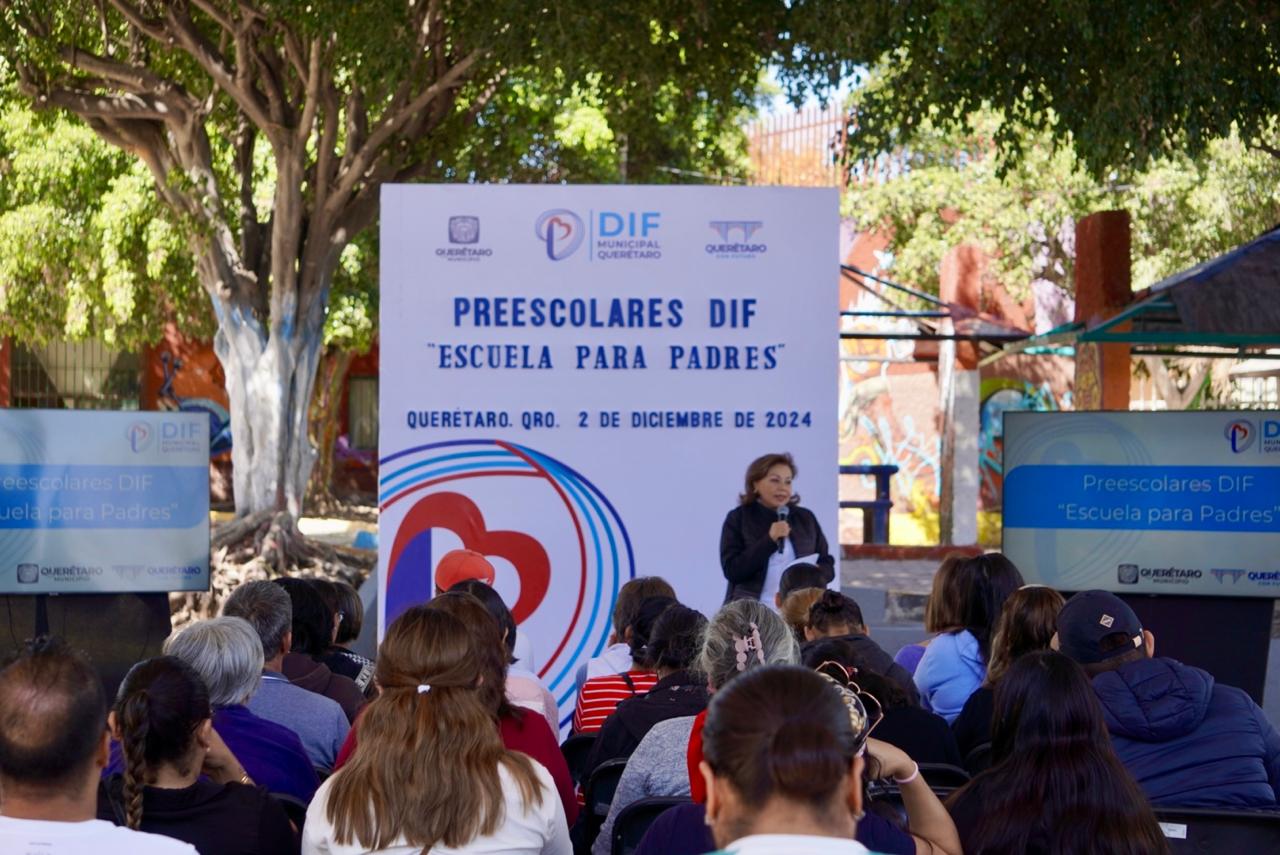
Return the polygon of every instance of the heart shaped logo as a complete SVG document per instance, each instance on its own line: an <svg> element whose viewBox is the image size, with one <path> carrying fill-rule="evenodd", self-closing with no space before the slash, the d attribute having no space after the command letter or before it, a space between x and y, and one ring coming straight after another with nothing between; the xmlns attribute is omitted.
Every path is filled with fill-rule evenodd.
<svg viewBox="0 0 1280 855"><path fill-rule="evenodd" d="M520 583L520 593L510 612L519 625L537 609L547 594L550 578L550 564L545 548L530 535L518 531L488 529L480 509L466 496L452 492L440 492L426 496L415 503L399 526L389 558L387 584L389 589L398 571L397 587L411 585L413 589L428 593L418 601L428 599L431 589L432 557L430 547L430 530L436 528L447 529L459 537L464 547L488 555L506 559L516 569ZM404 578L406 573L413 577L412 581ZM406 566L400 569L402 559Z"/></svg>

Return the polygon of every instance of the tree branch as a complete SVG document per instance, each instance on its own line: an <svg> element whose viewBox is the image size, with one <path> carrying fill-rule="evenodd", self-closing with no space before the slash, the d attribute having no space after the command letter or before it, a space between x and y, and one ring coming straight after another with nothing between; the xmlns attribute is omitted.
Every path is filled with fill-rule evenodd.
<svg viewBox="0 0 1280 855"><path fill-rule="evenodd" d="M459 84L469 70L480 58L480 51L474 51L457 63L442 77L425 89L404 107L384 119L380 125L364 143L339 181L338 186L330 200L330 206L345 204L366 172L381 152L385 144L422 110L443 93Z"/></svg>
<svg viewBox="0 0 1280 855"><path fill-rule="evenodd" d="M321 79L321 41L318 37L312 40L309 63L306 73L306 90L302 115L298 125L295 140L297 149L304 149L311 132L319 107Z"/></svg>

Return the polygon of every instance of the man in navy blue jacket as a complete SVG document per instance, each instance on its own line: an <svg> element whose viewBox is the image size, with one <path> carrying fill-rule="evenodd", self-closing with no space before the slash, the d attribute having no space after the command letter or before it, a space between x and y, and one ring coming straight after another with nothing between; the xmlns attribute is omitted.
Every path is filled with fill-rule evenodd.
<svg viewBox="0 0 1280 855"><path fill-rule="evenodd" d="M1170 806L1274 806L1280 791L1280 736L1245 691L1216 683L1209 673L1171 659L1154 657L1154 636L1141 625L1133 611L1115 595L1097 590L1079 593L1069 600L1058 617L1057 632L1050 645L1080 663L1090 675L1117 753L1154 804Z"/></svg>

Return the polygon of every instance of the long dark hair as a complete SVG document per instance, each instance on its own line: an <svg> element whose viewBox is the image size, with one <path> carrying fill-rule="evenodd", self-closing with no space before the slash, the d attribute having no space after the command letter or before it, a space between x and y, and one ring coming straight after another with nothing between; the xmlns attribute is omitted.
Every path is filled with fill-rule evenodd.
<svg viewBox="0 0 1280 855"><path fill-rule="evenodd" d="M970 837L962 841L966 853L1023 853L1035 841L1046 841L1054 853L1090 852L1099 855L1150 855L1169 851L1147 798L1113 751L1100 705L1083 670L1066 656L1052 651L1037 651L1018 658L995 688L991 755L996 763L951 797L950 804L979 792L983 811Z"/></svg>
<svg viewBox="0 0 1280 855"><path fill-rule="evenodd" d="M640 668L653 670L655 662L648 649L651 636L660 617L669 609L678 604L674 597L656 596L643 599L627 627L631 632L629 647L634 664Z"/></svg>
<svg viewBox="0 0 1280 855"><path fill-rule="evenodd" d="M197 728L212 715L208 692L198 673L187 663L173 656L162 656L140 662L129 671L119 688L114 710L120 733L124 761L123 792L127 827L137 830L141 824L143 808L143 788L156 767L163 764L182 764L192 757L192 747ZM192 769L179 767L180 774L189 774Z"/></svg>
<svg viewBox="0 0 1280 855"><path fill-rule="evenodd" d="M959 625L951 631L968 630L977 640L983 662L989 659L991 642L994 626L1008 597L1024 585L1023 577L1017 567L1001 553L989 553L957 561L952 569L950 586L959 604L956 615Z"/></svg>

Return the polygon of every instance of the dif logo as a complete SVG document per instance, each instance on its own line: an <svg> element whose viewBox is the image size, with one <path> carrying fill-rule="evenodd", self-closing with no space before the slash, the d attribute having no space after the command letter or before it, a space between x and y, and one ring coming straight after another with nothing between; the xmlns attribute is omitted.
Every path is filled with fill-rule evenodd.
<svg viewBox="0 0 1280 855"><path fill-rule="evenodd" d="M150 425L144 422L138 421L130 424L126 432L126 437L133 452L140 453L149 447L154 437L154 433Z"/></svg>
<svg viewBox="0 0 1280 855"><path fill-rule="evenodd" d="M1235 419L1228 423L1224 430L1224 436L1228 441L1233 453L1240 454L1257 445L1261 453L1268 454L1280 452L1280 420L1274 419L1262 420L1256 423L1248 419Z"/></svg>
<svg viewBox="0 0 1280 855"><path fill-rule="evenodd" d="M615 250L636 248L630 241L649 241L660 227L661 212L653 211L601 211L592 213L596 240L599 246ZM548 258L554 261L561 261L573 255L582 245L587 234L582 217L567 209L552 209L541 213L535 222L535 236L544 245Z"/></svg>
<svg viewBox="0 0 1280 855"><path fill-rule="evenodd" d="M581 245L585 236L585 229L581 218L575 213L566 209L552 209L542 213L535 222L535 236L544 244L548 258L554 261L560 261L572 255Z"/></svg>

